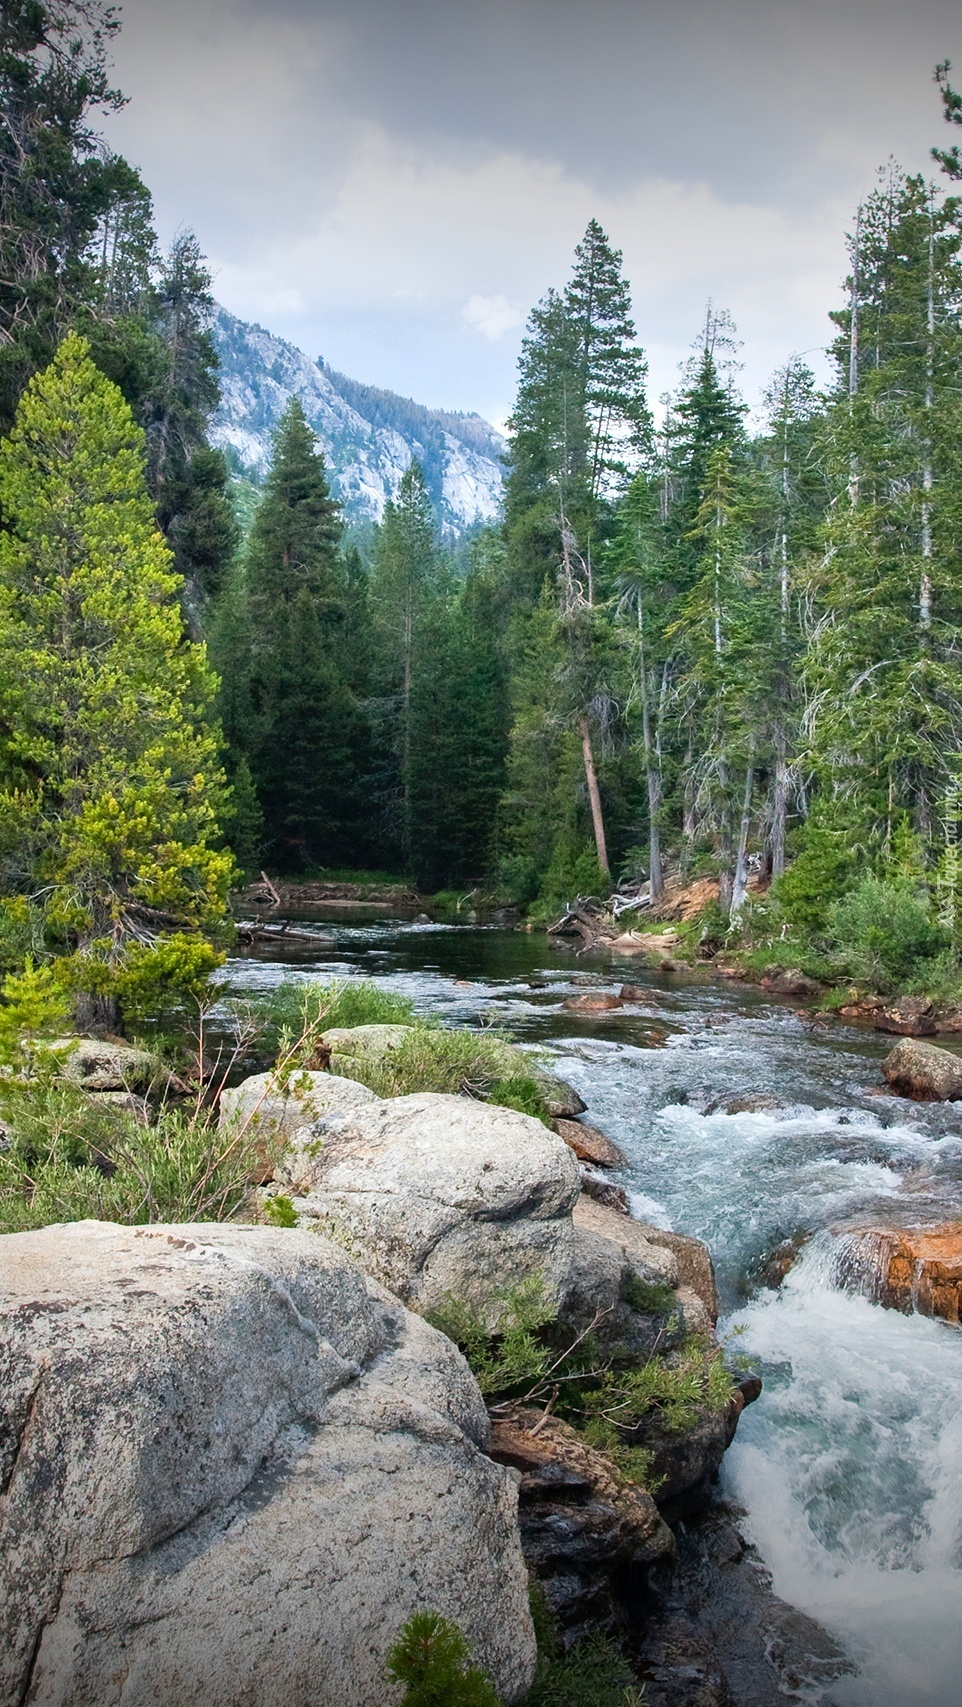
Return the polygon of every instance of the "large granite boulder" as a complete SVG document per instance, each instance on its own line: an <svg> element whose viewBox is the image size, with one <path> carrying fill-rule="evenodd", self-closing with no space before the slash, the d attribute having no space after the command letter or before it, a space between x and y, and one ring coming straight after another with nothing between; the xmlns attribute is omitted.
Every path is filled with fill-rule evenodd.
<svg viewBox="0 0 962 1707"><path fill-rule="evenodd" d="M277 1140L289 1139L297 1130L328 1114L347 1111L375 1100L373 1092L355 1080L327 1072L300 1069L280 1077L271 1071L245 1079L239 1086L226 1088L220 1098L220 1121L222 1125L240 1125L250 1122L267 1138Z"/></svg>
<svg viewBox="0 0 962 1707"><path fill-rule="evenodd" d="M882 1065L883 1076L895 1092L918 1099L944 1101L962 1099L962 1059L945 1048L907 1036L894 1047Z"/></svg>
<svg viewBox="0 0 962 1707"><path fill-rule="evenodd" d="M429 1607L456 1620L505 1701L516 1702L531 1684L535 1653L517 1525L517 1478L487 1458L488 1422L475 1382L455 1347L363 1275L344 1253L311 1234L237 1225L121 1228L91 1221L0 1239L0 1537L5 1565L0 1588L0 1700L51 1707L364 1707L387 1698L383 1658L399 1628L416 1608Z"/></svg>
<svg viewBox="0 0 962 1707"><path fill-rule="evenodd" d="M300 1216L345 1246L374 1276L419 1312L444 1307L453 1295L493 1326L499 1322L506 1290L538 1273L552 1306L561 1308L570 1285L575 1246L571 1210L581 1186L578 1164L563 1140L530 1116L456 1096L426 1093L360 1103L354 1110L325 1117L300 1133L274 1177L292 1195Z"/></svg>
<svg viewBox="0 0 962 1707"><path fill-rule="evenodd" d="M585 1105L573 1087L544 1070L531 1055L500 1038L478 1033L479 1048L483 1047L485 1063L502 1079L525 1077L534 1080L543 1099L549 1116L558 1119L570 1119L585 1111ZM344 1028L331 1028L322 1035L321 1043L331 1050L330 1067L332 1072L352 1078L359 1070L389 1063L390 1058L412 1034L412 1027L398 1024L381 1024Z"/></svg>

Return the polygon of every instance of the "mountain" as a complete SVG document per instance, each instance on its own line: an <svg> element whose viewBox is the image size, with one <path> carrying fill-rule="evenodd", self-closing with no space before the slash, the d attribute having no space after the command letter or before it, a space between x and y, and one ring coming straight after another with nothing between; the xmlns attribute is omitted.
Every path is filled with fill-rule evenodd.
<svg viewBox="0 0 962 1707"><path fill-rule="evenodd" d="M269 466L272 429L292 396L297 395L324 453L333 489L349 522L378 521L413 456L421 461L442 532L450 538L473 526L497 519L502 495L504 438L480 416L430 409L387 391L361 384L308 357L292 345L218 307L212 327L220 362L221 405L210 429L212 441L228 453L233 470L259 484Z"/></svg>

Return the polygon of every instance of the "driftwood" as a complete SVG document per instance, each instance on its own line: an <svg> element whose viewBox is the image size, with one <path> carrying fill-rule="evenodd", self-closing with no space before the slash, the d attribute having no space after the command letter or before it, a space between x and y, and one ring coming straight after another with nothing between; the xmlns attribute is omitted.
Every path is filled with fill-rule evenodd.
<svg viewBox="0 0 962 1707"><path fill-rule="evenodd" d="M580 897L566 907L566 911L556 923L548 928L547 935L579 935L588 940L593 940L598 933L599 923L603 910L599 902L592 897Z"/></svg>
<svg viewBox="0 0 962 1707"><path fill-rule="evenodd" d="M291 921L275 924L267 924L254 921L241 921L236 924L237 941L249 945L263 942L292 941L326 947L334 947L333 939L322 933L291 925Z"/></svg>
<svg viewBox="0 0 962 1707"><path fill-rule="evenodd" d="M247 893L249 899L259 902L265 902L274 908L281 907L281 897L270 879L265 872L261 869L259 880L251 885Z"/></svg>

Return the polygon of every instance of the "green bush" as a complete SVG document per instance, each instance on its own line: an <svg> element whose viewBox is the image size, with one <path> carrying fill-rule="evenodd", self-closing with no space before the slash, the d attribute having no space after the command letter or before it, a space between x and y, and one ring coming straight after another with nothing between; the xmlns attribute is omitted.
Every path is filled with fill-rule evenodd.
<svg viewBox="0 0 962 1707"><path fill-rule="evenodd" d="M462 1301L450 1294L443 1306L428 1313L428 1320L458 1346L468 1362L485 1397L513 1397L537 1384L547 1375L552 1357L539 1332L552 1321L553 1313L541 1275L533 1275L494 1296L492 1313L499 1326L492 1330Z"/></svg>
<svg viewBox="0 0 962 1707"><path fill-rule="evenodd" d="M365 1084L379 1096L392 1097L423 1092L469 1096L482 1101L492 1101L544 1119L547 1111L535 1080L523 1074L505 1076L507 1040L500 1032L445 1028L420 1021L411 1025L402 1039L390 1050L367 1056L361 1048L356 1055L337 1055L337 1072Z"/></svg>
<svg viewBox="0 0 962 1707"><path fill-rule="evenodd" d="M430 1611L423 1610L416 1613L407 1621L387 1656L387 1672L390 1679L405 1686L401 1707L499 1707L499 1699L490 1680L484 1672L470 1663L471 1657L462 1633L452 1621Z"/></svg>
<svg viewBox="0 0 962 1707"><path fill-rule="evenodd" d="M646 1698L644 1686L639 1687L626 1657L612 1641L601 1636L583 1640L566 1653L540 1658L534 1686L525 1700L524 1707L640 1707Z"/></svg>
<svg viewBox="0 0 962 1707"><path fill-rule="evenodd" d="M296 1228L299 1218L290 1197L282 1194L277 1194L267 1200L264 1210L265 1219L271 1225L283 1228Z"/></svg>
<svg viewBox="0 0 962 1707"><path fill-rule="evenodd" d="M0 1116L10 1136L0 1155L0 1231L11 1232L89 1218L129 1224L229 1219L239 1209L247 1194L255 1159L263 1160L263 1141L244 1128L225 1133L208 1107L161 1108L153 1125L134 1110L110 1104L44 1072L32 1078L0 1080Z"/></svg>
<svg viewBox="0 0 962 1707"><path fill-rule="evenodd" d="M529 1585L529 1601L538 1649L538 1663L534 1685L525 1700L524 1707L640 1707L645 1698L645 1689L636 1685L630 1665L616 1644L602 1635L580 1642L565 1654L559 1644L556 1619L549 1608L541 1583L534 1579Z"/></svg>
<svg viewBox="0 0 962 1707"><path fill-rule="evenodd" d="M849 973L876 985L881 990L903 989L913 983L924 983L927 973L942 981L954 962L950 935L933 914L931 904L924 892L907 880L886 881L870 874L848 893L830 905L827 915L827 929L830 940Z"/></svg>
<svg viewBox="0 0 962 1707"><path fill-rule="evenodd" d="M550 1119L545 1102L534 1079L520 1075L515 1075L502 1079L497 1079L491 1084L485 1099L489 1104L511 1109L532 1116L550 1127Z"/></svg>

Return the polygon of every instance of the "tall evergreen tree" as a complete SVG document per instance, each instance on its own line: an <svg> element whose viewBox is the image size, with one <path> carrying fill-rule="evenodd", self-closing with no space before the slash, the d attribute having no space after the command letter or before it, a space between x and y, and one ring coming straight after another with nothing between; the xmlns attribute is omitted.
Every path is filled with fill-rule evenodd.
<svg viewBox="0 0 962 1707"><path fill-rule="evenodd" d="M214 733L206 721L214 686L202 647L187 644L176 596L180 585L154 520L145 482L144 440L118 389L98 372L82 339L69 334L51 366L28 384L10 437L0 445L0 499L7 528L0 538L0 837L6 851L5 890L46 898L47 918L74 948L72 972L81 1024L116 1024L116 1000L136 958L143 976L154 966L188 966L193 956L180 933L212 926L222 918L232 861L216 847L224 789Z"/></svg>
<svg viewBox="0 0 962 1707"><path fill-rule="evenodd" d="M958 754L962 746L962 699L957 668L962 645L958 520L962 512L961 416L957 380L962 349L962 269L954 205L941 203L923 179L889 171L857 221L848 309L838 315L840 384L826 427L826 454L837 494L826 529L825 567L815 589L821 610L806 662L810 739L824 791L841 800L870 853L888 850L901 813L909 814L933 872L939 867L958 791Z"/></svg>
<svg viewBox="0 0 962 1707"><path fill-rule="evenodd" d="M216 375L217 359L209 324L213 305L210 274L193 233L187 232L178 237L162 266L153 294L151 318L162 345L161 369L142 406L149 448L149 477L159 519L187 588L189 609L195 614L207 599L216 595L239 538L227 492L227 468L222 454L209 446L206 432L220 396Z"/></svg>
<svg viewBox="0 0 962 1707"><path fill-rule="evenodd" d="M31 374L49 361L95 279L97 263L89 248L115 192L117 163L93 130L91 121L96 112L117 112L124 99L109 83L109 47L120 24L112 8L95 0L6 0L0 12L0 427L9 427L21 390Z"/></svg>
<svg viewBox="0 0 962 1707"><path fill-rule="evenodd" d="M344 654L345 576L338 548L341 530L338 508L331 498L323 460L297 398L292 400L275 433L272 466L251 532L246 563L246 610L230 619L251 641L249 684L251 716L247 753L265 826L266 845L277 862L289 870L341 860L349 850L356 797L357 704L347 682ZM238 714L234 743L243 742L243 710Z"/></svg>
<svg viewBox="0 0 962 1707"><path fill-rule="evenodd" d="M374 632L374 685L380 704L380 741L383 767L381 786L383 808L405 865L409 865L414 853L415 699L418 673L426 659L424 620L428 611L434 609L441 567L429 494L419 462L413 459L401 480L396 497L388 503L375 540L370 588L370 607Z"/></svg>

